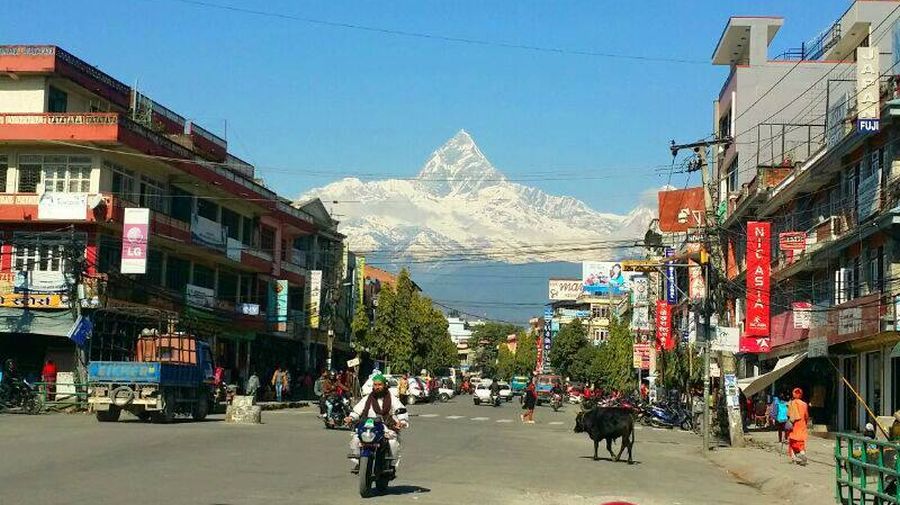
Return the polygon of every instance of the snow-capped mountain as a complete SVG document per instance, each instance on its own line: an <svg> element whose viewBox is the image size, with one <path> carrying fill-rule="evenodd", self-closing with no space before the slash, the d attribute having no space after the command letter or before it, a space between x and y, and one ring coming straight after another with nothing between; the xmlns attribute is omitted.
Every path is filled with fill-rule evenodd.
<svg viewBox="0 0 900 505"><path fill-rule="evenodd" d="M510 181L490 163L467 132L462 130L431 155L416 178L364 182L356 178L346 178L302 195L301 200L319 196L324 202L340 201L334 209L352 250L396 258L432 259L436 260L458 258L496 260L511 263L542 261L576 261L614 257L617 253L610 249L611 242L642 239L656 210L639 206L626 215L597 212L576 198L550 195L539 189Z"/></svg>

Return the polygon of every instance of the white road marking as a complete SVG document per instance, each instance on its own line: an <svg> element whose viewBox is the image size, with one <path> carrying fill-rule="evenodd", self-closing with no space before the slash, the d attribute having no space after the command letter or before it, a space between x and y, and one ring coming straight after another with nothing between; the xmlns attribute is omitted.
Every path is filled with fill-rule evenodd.
<svg viewBox="0 0 900 505"><path fill-rule="evenodd" d="M466 416L451 415L453 416L446 416L446 419L454 420L462 418Z"/></svg>
<svg viewBox="0 0 900 505"><path fill-rule="evenodd" d="M497 420L496 423L510 423L513 421L509 419L499 419L501 420Z"/></svg>
<svg viewBox="0 0 900 505"><path fill-rule="evenodd" d="M473 417L469 419L473 421L486 421L490 419L487 417Z"/></svg>
<svg viewBox="0 0 900 505"><path fill-rule="evenodd" d="M565 424L561 421L555 421L547 423L549 425L560 425Z"/></svg>
<svg viewBox="0 0 900 505"><path fill-rule="evenodd" d="M428 418L438 417L438 414L422 414L417 417Z"/></svg>

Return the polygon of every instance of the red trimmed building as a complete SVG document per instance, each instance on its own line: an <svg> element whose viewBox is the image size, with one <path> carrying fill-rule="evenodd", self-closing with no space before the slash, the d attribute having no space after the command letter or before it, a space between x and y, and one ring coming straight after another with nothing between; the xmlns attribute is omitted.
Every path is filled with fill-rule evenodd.
<svg viewBox="0 0 900 505"><path fill-rule="evenodd" d="M307 312L309 270L322 270L323 305L339 298L344 289L343 238L336 230L337 224L318 199L295 205L255 178L253 166L228 153L227 141L56 46L0 46L0 279L0 358L15 357L26 371L38 370L44 358L55 358L61 370L76 370L74 346L66 337L74 321L77 306L95 322L87 359L116 358L129 338L144 328L166 329L170 324L208 339L233 382L245 377L251 368L262 374L277 362L298 371L322 367L327 331L335 317L320 318L318 328L310 328ZM150 208L148 255L145 274L120 274L124 208ZM348 335L338 334L334 349L349 351Z"/></svg>

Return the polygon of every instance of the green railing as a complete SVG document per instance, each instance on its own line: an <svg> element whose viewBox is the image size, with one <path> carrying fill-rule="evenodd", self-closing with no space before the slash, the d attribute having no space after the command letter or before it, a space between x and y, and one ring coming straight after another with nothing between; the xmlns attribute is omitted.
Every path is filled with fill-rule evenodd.
<svg viewBox="0 0 900 505"><path fill-rule="evenodd" d="M900 487L897 482L900 478L900 462L897 457L900 450L900 444L872 439L856 435L840 433L835 436L835 495L838 503L854 505L861 504L900 504Z"/></svg>
<svg viewBox="0 0 900 505"><path fill-rule="evenodd" d="M33 384L37 386L41 403L43 410L49 410L65 408L87 409L88 387L86 383L66 383L64 384L56 383L37 382Z"/></svg>

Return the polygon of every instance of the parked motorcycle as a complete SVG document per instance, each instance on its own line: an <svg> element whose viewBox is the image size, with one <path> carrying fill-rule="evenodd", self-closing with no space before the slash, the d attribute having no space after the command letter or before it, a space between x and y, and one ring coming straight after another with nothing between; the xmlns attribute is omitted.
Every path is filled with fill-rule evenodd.
<svg viewBox="0 0 900 505"><path fill-rule="evenodd" d="M557 412L562 406L562 395L558 394L559 393L554 393L551 399L550 405L554 412Z"/></svg>
<svg viewBox="0 0 900 505"><path fill-rule="evenodd" d="M24 380L15 380L0 388L0 412L11 410L20 411L29 414L39 414L43 407L41 397L36 386L31 384Z"/></svg>
<svg viewBox="0 0 900 505"><path fill-rule="evenodd" d="M691 414L687 411L679 406L659 404L655 404L648 407L645 414L649 426L671 428L677 427L685 430L692 430L693 426L693 420Z"/></svg>
<svg viewBox="0 0 900 505"><path fill-rule="evenodd" d="M373 483L376 491L382 493L387 490L389 481L395 479L395 468L390 464L393 459L388 441L385 437L385 428L383 422L380 418L367 418L359 423L356 428L356 436L360 441L359 474L359 495L364 498L371 496Z"/></svg>
<svg viewBox="0 0 900 505"><path fill-rule="evenodd" d="M326 414L323 420L326 429L334 429L342 426L344 420L350 413L350 403L346 396L331 396L326 401L332 403L331 412L329 415L326 409Z"/></svg>

